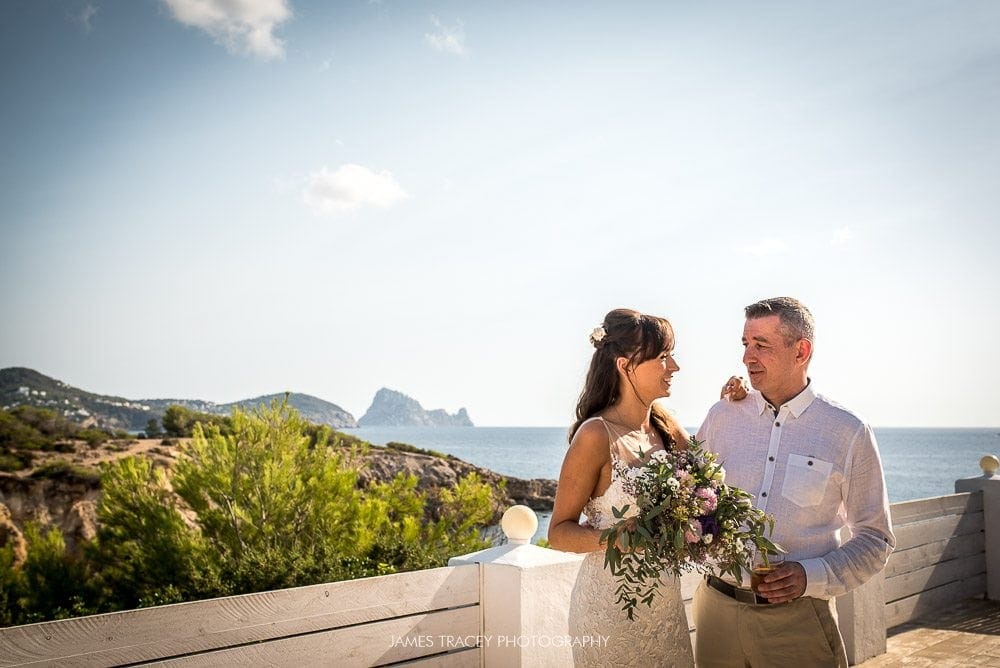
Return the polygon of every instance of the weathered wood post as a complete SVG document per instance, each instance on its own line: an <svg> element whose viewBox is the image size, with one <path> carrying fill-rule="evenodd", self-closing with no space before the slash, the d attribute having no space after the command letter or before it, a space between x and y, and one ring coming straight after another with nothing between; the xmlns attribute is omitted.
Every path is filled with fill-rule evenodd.
<svg viewBox="0 0 1000 668"><path fill-rule="evenodd" d="M885 653L887 645L884 582L884 574L880 571L866 583L836 599L838 623L844 642L849 664L856 665L868 659Z"/></svg>
<svg viewBox="0 0 1000 668"><path fill-rule="evenodd" d="M449 566L478 563L481 570L481 606L483 621L480 639L485 667L556 666L573 664L572 648L564 641L570 634L570 600L584 556L543 548L529 543L537 528L537 517L528 506L512 506L504 515L501 525L509 544L450 559Z"/></svg>
<svg viewBox="0 0 1000 668"><path fill-rule="evenodd" d="M1000 466L1000 460L994 455L983 456L979 463L983 472L981 476L961 479L955 482L955 493L982 491L983 497L985 552L987 568L987 598L1000 602L1000 475L996 474Z"/></svg>

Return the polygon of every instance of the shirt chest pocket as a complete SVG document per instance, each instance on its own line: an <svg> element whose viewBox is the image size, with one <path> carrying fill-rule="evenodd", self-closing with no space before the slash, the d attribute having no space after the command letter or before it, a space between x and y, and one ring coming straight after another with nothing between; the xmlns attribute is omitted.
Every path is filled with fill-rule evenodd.
<svg viewBox="0 0 1000 668"><path fill-rule="evenodd" d="M782 496L801 507L810 507L819 504L823 499L833 468L833 464L813 457L794 454L789 454L781 492Z"/></svg>

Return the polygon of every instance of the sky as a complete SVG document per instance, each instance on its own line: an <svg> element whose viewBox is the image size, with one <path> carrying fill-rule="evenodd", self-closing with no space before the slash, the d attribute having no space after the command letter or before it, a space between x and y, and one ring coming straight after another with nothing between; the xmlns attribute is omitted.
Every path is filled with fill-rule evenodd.
<svg viewBox="0 0 1000 668"><path fill-rule="evenodd" d="M685 425L697 426L728 376L741 373L743 306L767 296L795 295L815 313L818 335L810 375L816 388L877 426L999 426L1000 305L1000 2L471 2L266 0L4 0L0 10L0 367L26 366L89 391L132 398L193 398L226 402L287 390L331 400L360 418L381 386L407 393L428 408L467 409L476 425L567 426L591 356L588 334L613 307L631 307L672 320L680 370L667 403Z"/></svg>

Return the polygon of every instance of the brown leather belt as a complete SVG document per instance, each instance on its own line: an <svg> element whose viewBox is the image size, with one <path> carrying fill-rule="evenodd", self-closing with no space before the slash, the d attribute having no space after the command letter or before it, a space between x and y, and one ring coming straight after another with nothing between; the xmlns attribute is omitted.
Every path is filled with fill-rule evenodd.
<svg viewBox="0 0 1000 668"><path fill-rule="evenodd" d="M770 601L766 598L755 594L751 589L747 589L735 586L715 576L707 575L706 580L708 586L731 598L741 603L752 605L770 605Z"/></svg>

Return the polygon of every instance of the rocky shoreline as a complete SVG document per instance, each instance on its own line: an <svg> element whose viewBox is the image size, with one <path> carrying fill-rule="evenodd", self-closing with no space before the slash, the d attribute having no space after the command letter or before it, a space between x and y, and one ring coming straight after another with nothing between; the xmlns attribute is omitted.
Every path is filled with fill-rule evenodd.
<svg viewBox="0 0 1000 668"><path fill-rule="evenodd" d="M528 480L502 475L487 469L481 468L450 455L442 456L411 452L403 452L389 448L372 448L364 457L365 465L359 477L360 482L391 480L398 472L408 473L417 477L419 490L454 487L459 478L473 472L496 489L502 480L506 481L506 499L501 502L505 507L516 504L527 505L534 510L551 511L554 502L556 481L547 479L532 479Z"/></svg>
<svg viewBox="0 0 1000 668"><path fill-rule="evenodd" d="M16 547L23 544L23 529L27 521L61 529L69 549L94 537L97 529L96 510L101 491L97 468L98 462L130 455L153 457L168 465L173 459L173 447L148 438L97 456L84 445L73 454L52 453L52 459L63 459L73 466L41 476L32 476L30 471L15 473L0 473L0 545L10 542ZM399 473L413 474L418 480L418 489L425 491L454 486L461 477L473 472L495 489L505 488L505 497L500 500L500 512L513 504L522 504L541 511L552 510L557 481L544 479L525 480L501 475L452 456L372 446L360 455L359 485L391 480Z"/></svg>

